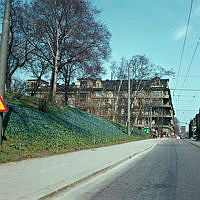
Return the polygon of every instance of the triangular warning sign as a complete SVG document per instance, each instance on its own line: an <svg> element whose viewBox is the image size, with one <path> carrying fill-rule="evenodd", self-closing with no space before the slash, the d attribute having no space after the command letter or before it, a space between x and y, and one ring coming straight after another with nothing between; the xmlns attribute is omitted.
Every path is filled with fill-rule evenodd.
<svg viewBox="0 0 200 200"><path fill-rule="evenodd" d="M1 95L0 96L0 112L6 112L7 110L7 108Z"/></svg>

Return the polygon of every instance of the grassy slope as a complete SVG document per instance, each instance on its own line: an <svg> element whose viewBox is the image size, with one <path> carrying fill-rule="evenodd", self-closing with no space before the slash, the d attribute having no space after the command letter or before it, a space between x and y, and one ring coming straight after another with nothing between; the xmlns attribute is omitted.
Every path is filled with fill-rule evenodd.
<svg viewBox="0 0 200 200"><path fill-rule="evenodd" d="M48 112L40 112L37 108L38 106L37 99L28 97L18 97L11 95L7 95L8 106L12 104L13 110L6 132L8 140L4 142L2 147L0 147L0 163L34 157L50 155L57 153L62 153L77 150L113 144L146 138L149 137L141 131L135 130L133 135L129 136L126 133L126 127L117 123L113 123L98 117L71 107L66 106L52 107L54 106L48 107Z"/></svg>

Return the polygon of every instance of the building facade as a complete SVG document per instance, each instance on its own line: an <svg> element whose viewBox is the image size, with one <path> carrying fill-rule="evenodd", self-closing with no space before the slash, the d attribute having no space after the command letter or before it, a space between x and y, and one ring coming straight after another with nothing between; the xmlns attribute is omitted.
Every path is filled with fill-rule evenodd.
<svg viewBox="0 0 200 200"><path fill-rule="evenodd" d="M168 85L169 79L164 79L156 78L151 80L131 80L131 126L142 129L146 128L150 129L152 133L159 134L161 131L167 135L173 134L174 130L174 111L170 91ZM78 79L77 84L71 87L69 94L69 105L94 114L106 119L123 124L127 124L127 111L128 91L127 93L128 85L128 80L107 80L103 81L99 79L92 79L88 78L86 79Z"/></svg>
<svg viewBox="0 0 200 200"><path fill-rule="evenodd" d="M151 80L131 80L131 117L130 119L132 127L143 129L149 129L153 133L158 135L162 131L165 135L170 135L174 133L174 112L170 90L168 87L168 79L155 78ZM68 105L72 106L99 116L108 120L127 125L127 117L128 109L127 111L128 91L128 80L106 80L86 78L77 80L77 83L70 86L68 93ZM47 96L48 88L47 82L42 82L43 84L39 87L36 95L41 98ZM56 95L57 101L64 102L64 96L65 92L62 86L58 85ZM34 85L34 79L27 82L29 87L27 91L31 92Z"/></svg>
<svg viewBox="0 0 200 200"><path fill-rule="evenodd" d="M192 137L199 139L200 139L200 110L199 108L199 113L196 114L194 118L190 121L189 126L189 135L190 139Z"/></svg>

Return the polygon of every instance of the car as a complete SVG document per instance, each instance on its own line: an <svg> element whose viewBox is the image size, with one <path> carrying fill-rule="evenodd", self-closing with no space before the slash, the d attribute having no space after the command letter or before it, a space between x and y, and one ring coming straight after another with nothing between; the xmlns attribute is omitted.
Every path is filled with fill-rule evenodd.
<svg viewBox="0 0 200 200"><path fill-rule="evenodd" d="M176 139L181 139L180 136L177 136Z"/></svg>
<svg viewBox="0 0 200 200"><path fill-rule="evenodd" d="M191 141L196 141L197 139L196 135L195 137L194 135L191 139L193 140Z"/></svg>

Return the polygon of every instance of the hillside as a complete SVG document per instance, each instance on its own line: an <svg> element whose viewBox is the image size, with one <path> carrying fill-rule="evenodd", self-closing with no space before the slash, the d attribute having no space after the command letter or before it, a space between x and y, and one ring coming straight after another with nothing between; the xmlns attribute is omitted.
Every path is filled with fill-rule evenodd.
<svg viewBox="0 0 200 200"><path fill-rule="evenodd" d="M24 159L34 157L51 155L55 153L62 153L77 150L119 143L134 140L142 139L149 137L145 133L136 129L132 135L128 136L126 133L126 127L122 125L108 121L88 113L65 105L53 106L48 106L44 105L35 98L12 95L7 95L6 102L7 102L7 106L13 109L6 131L6 136L8 140L3 142L3 146L0 147L0 162L4 162Z"/></svg>

